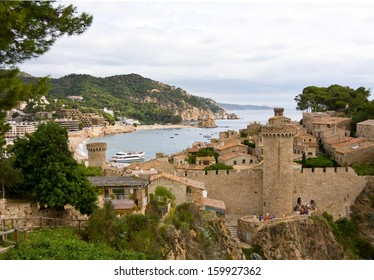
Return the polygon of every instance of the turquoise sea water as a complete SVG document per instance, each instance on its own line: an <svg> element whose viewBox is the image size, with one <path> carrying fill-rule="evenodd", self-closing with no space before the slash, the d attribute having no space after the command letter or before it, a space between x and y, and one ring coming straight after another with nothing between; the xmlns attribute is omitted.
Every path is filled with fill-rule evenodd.
<svg viewBox="0 0 374 280"><path fill-rule="evenodd" d="M220 132L228 130L238 130L246 127L250 122L259 122L266 125L267 120L274 115L273 110L239 110L237 111L226 111L229 113L234 113L241 118L237 120L216 120L217 128L190 128L168 129L145 130L141 130L130 133L106 136L105 137L89 139L87 143L96 142L104 142L108 143L107 154L108 159L119 151L145 151L145 160L153 159L158 151L169 155L183 150L189 147L196 141L209 142L208 136L212 138L217 138ZM284 115L298 122L302 117L302 112L291 109L285 109ZM84 144L80 148L82 154L87 154Z"/></svg>

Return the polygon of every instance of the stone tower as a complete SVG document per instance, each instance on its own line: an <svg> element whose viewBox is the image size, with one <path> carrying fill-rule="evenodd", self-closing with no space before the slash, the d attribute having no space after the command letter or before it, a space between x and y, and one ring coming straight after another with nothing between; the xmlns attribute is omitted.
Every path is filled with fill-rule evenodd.
<svg viewBox="0 0 374 280"><path fill-rule="evenodd" d="M90 143L86 144L86 146L88 153L88 165L92 167L99 167L104 168L106 160L106 157L107 143L102 142L98 142L96 143Z"/></svg>
<svg viewBox="0 0 374 280"><path fill-rule="evenodd" d="M263 215L269 214L278 217L291 215L293 211L292 199L293 179L293 138L297 131L296 126L284 120L287 118L283 117L283 110L278 108L274 109L275 116L269 119L269 124L262 128L261 133L263 144ZM273 120L275 119L279 119L280 117L283 121L279 122Z"/></svg>

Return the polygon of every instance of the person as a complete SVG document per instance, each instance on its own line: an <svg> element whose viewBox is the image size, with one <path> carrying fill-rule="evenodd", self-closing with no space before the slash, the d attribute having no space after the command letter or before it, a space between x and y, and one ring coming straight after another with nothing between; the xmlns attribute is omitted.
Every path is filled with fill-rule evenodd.
<svg viewBox="0 0 374 280"><path fill-rule="evenodd" d="M266 213L264 220L269 220L270 218L270 217L269 213Z"/></svg>

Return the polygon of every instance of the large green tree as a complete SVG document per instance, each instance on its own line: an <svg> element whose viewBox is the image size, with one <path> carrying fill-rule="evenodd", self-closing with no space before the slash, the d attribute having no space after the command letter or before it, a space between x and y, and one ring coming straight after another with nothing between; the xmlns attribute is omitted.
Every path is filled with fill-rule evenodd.
<svg viewBox="0 0 374 280"><path fill-rule="evenodd" d="M74 35L83 33L89 27L92 22L92 17L86 13L78 14L76 8L71 5L67 6L59 5L52 1L0 1L0 145L4 144L3 134L9 129L4 123L7 111L13 108L21 101L28 101L29 99L46 93L48 89L46 82L46 78L40 80L32 84L25 84L19 76L19 71L16 66L26 60L37 57L48 51L58 38L64 35Z"/></svg>
<svg viewBox="0 0 374 280"><path fill-rule="evenodd" d="M297 110L322 111L331 110L344 112L350 115L356 114L369 102L368 98L370 95L370 90L360 87L356 89L351 88L338 85L332 85L328 87L309 86L303 89L302 93L296 96L295 100L297 103Z"/></svg>
<svg viewBox="0 0 374 280"><path fill-rule="evenodd" d="M62 209L66 205L71 205L84 214L89 214L95 209L96 205L97 196L93 186L89 182L83 171L79 167L70 150L68 144L68 134L66 129L61 127L55 123L51 122L46 124L41 124L35 132L26 136L25 138L20 138L15 141L12 151L14 158L14 167L22 170L24 177L24 183L18 190L19 193L25 194L31 197L43 207L49 207L58 209Z"/></svg>

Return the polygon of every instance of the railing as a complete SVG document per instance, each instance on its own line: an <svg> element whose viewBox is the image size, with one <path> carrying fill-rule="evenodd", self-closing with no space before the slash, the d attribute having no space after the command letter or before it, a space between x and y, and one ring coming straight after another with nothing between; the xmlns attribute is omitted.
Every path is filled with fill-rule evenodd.
<svg viewBox="0 0 374 280"><path fill-rule="evenodd" d="M71 219L65 219L42 217L27 217L29 218L5 219L1 219L0 237L3 244L10 244L6 247L0 247L0 254L5 252L19 243L22 239L27 241L27 236L28 232L36 229L49 228L66 227L75 228L80 231L88 220L78 219L77 220ZM8 239L9 235L12 238Z"/></svg>

